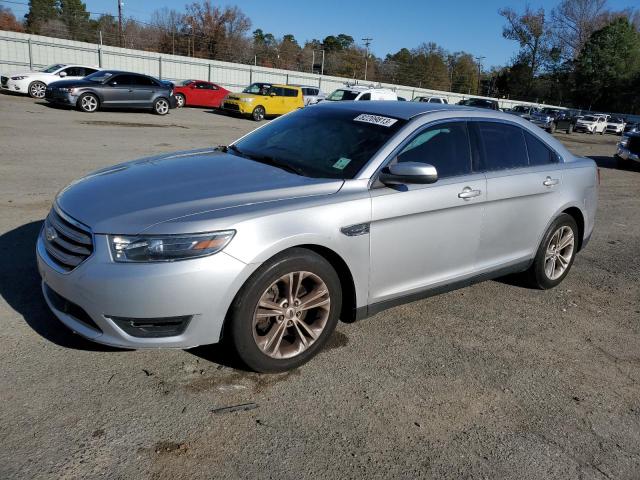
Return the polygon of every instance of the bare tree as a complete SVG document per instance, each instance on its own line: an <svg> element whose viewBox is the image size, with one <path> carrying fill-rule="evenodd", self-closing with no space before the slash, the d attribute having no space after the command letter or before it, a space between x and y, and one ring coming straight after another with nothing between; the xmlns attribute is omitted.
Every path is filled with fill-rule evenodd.
<svg viewBox="0 0 640 480"><path fill-rule="evenodd" d="M528 64L530 71L529 85L531 85L534 78L543 64L549 56L551 33L550 28L545 18L545 13L543 8L533 11L527 6L522 14L519 14L510 8L504 8L499 10L499 14L505 18L507 23L503 28L503 37L519 42L521 50L517 60Z"/></svg>
<svg viewBox="0 0 640 480"><path fill-rule="evenodd" d="M568 59L575 59L592 33L606 25L610 19L610 14L606 8L607 0L563 0L558 6L552 10L552 17L553 33L557 44L560 48L564 57Z"/></svg>

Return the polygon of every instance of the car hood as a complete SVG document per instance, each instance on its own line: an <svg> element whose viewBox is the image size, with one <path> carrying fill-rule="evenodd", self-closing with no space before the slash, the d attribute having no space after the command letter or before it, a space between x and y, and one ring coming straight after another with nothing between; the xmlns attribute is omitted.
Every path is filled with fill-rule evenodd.
<svg viewBox="0 0 640 480"><path fill-rule="evenodd" d="M35 71L18 71L16 72L12 72L8 74L4 74L9 77L20 76L50 76L53 74L43 72Z"/></svg>
<svg viewBox="0 0 640 480"><path fill-rule="evenodd" d="M578 118L577 123L588 125L591 125L596 123L596 121L590 120L579 119Z"/></svg>
<svg viewBox="0 0 640 480"><path fill-rule="evenodd" d="M93 173L71 184L60 192L55 200L62 211L91 228L94 233L123 234L135 235L157 224L187 216L209 212L215 217L218 211L220 215L229 214L232 208L302 197L336 194L344 182L340 180L310 178L297 175L278 168L240 157L210 149L176 153L143 159L110 167Z"/></svg>
<svg viewBox="0 0 640 480"><path fill-rule="evenodd" d="M63 88L89 86L97 86L101 85L99 83L81 79L72 79L68 80L62 80L56 81L49 83L48 88Z"/></svg>

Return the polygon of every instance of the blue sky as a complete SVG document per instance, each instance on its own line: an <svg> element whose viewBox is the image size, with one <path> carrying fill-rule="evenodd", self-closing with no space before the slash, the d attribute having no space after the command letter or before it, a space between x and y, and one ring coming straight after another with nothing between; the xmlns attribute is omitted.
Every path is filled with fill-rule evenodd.
<svg viewBox="0 0 640 480"><path fill-rule="evenodd" d="M367 1L347 0L241 0L226 2L218 2L214 0L214 4L238 5L252 21L252 29L260 28L279 37L291 32L301 44L307 39L324 37L331 34L347 33L359 42L362 37L373 37L371 48L376 55L382 57L403 47L413 48L423 42L433 41L450 51L464 50L476 55L485 56L484 64L488 66L506 64L517 50L517 43L503 39L501 34L503 22L497 11L505 5L521 10L527 2L534 8L542 6L549 12L560 0L532 0L528 2L510 0L459 0L455 1L429 0L371 0ZM124 14L146 22L152 11L165 7L182 10L188 2L184 0L124 0ZM84 0L89 11L115 13L117 9L117 0ZM616 10L629 7L638 6L638 0L608 0L609 7ZM17 15L23 15L26 8L15 5L3 4L12 7Z"/></svg>

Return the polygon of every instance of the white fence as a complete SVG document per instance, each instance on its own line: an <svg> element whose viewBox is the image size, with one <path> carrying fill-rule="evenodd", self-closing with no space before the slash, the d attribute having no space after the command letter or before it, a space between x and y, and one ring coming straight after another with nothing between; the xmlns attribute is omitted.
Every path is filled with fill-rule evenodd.
<svg viewBox="0 0 640 480"><path fill-rule="evenodd" d="M343 86L348 81L354 83L353 79L225 62L121 48L7 31L0 31L0 72L4 74L19 70L40 68L54 63L69 63L130 71L148 74L163 79L175 80L194 79L206 79L232 90L240 90L255 81L291 84L300 84L318 86L327 94ZM447 98L450 104L469 97L462 94L417 88L383 83L382 86L395 90L399 96L410 100L417 96L441 96ZM516 104L534 105L530 103L503 99L498 99L501 108L509 108ZM358 83L372 83L354 80Z"/></svg>

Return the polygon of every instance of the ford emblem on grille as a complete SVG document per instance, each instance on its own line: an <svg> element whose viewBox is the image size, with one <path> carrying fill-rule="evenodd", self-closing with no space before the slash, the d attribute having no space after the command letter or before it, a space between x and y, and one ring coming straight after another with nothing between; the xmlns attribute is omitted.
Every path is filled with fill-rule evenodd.
<svg viewBox="0 0 640 480"><path fill-rule="evenodd" d="M48 225L45 229L45 235L47 240L51 242L57 238L57 233L53 227L49 226Z"/></svg>

